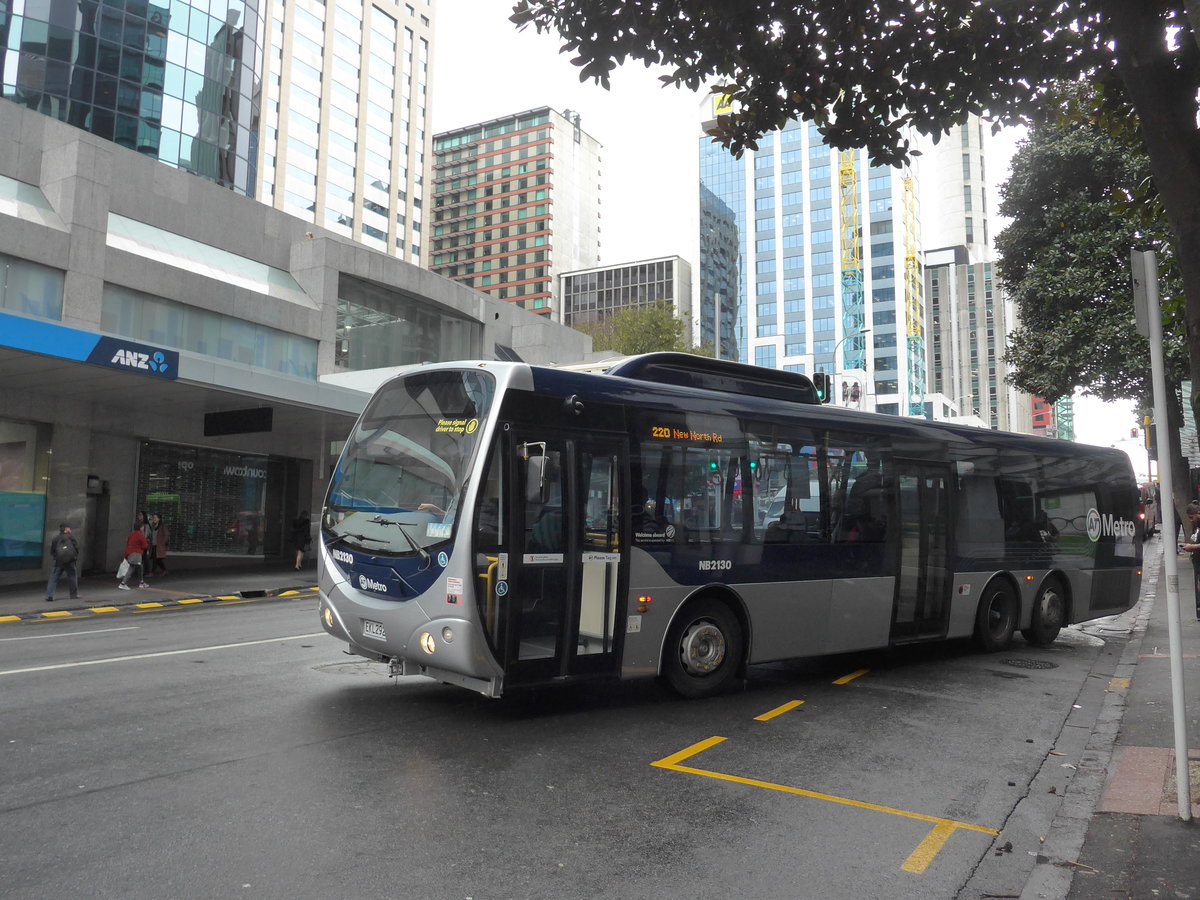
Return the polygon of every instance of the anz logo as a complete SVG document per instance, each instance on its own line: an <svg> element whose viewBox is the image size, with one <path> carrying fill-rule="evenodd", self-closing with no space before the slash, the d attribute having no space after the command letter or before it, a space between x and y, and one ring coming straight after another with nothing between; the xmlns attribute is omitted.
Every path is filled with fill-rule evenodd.
<svg viewBox="0 0 1200 900"><path fill-rule="evenodd" d="M1116 518L1111 514L1101 514L1094 508L1090 508L1087 515L1087 535L1092 542L1097 542L1102 536L1115 537L1134 537L1136 533L1136 524L1132 521Z"/></svg>
<svg viewBox="0 0 1200 900"><path fill-rule="evenodd" d="M117 350L110 361L111 364L136 369L161 373L166 371L169 366L162 352L149 353L121 348Z"/></svg>
<svg viewBox="0 0 1200 900"><path fill-rule="evenodd" d="M353 555L346 551L338 549L331 550L332 557L338 562L346 564L354 564L354 559Z"/></svg>
<svg viewBox="0 0 1200 900"><path fill-rule="evenodd" d="M387 593L387 585L383 583L370 578L364 575L359 575L358 580L360 590L367 590L376 592Z"/></svg>

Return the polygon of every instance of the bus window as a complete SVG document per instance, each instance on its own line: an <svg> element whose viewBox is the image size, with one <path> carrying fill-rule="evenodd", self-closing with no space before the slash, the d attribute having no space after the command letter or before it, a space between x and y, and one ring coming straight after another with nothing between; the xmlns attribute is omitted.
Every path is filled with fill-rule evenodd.
<svg viewBox="0 0 1200 900"><path fill-rule="evenodd" d="M878 444L843 445L836 450L830 448L831 481L834 487L835 507L837 511L835 541L847 543L880 543L886 539L888 522L888 501L886 482L890 469Z"/></svg>
<svg viewBox="0 0 1200 900"><path fill-rule="evenodd" d="M676 509L676 492L671 482L672 458L679 456L676 448L651 445L643 445L639 466L636 457L631 488L631 520L634 543L662 544L673 542L677 522Z"/></svg>
<svg viewBox="0 0 1200 900"><path fill-rule="evenodd" d="M486 466L486 476L483 488L479 494L475 519L475 546L478 553L493 553L502 549L504 544L504 518L506 507L504 500L502 473L503 467L499 440L493 444Z"/></svg>

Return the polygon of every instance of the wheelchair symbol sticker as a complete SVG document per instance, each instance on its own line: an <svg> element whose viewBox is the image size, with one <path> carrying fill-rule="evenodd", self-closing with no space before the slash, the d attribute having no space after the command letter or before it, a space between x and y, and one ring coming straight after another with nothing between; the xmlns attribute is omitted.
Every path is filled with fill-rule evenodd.
<svg viewBox="0 0 1200 900"><path fill-rule="evenodd" d="M508 584L504 581L499 581L495 587L495 592L498 597L502 597L506 595L508 591Z"/></svg>
<svg viewBox="0 0 1200 900"><path fill-rule="evenodd" d="M448 555L445 551L441 551L438 555L437 561L439 566L445 568L448 564Z"/></svg>

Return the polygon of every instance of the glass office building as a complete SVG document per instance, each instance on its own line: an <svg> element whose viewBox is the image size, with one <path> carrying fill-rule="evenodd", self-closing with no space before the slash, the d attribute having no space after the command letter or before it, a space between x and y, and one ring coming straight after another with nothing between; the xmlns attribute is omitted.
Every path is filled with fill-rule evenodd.
<svg viewBox="0 0 1200 900"><path fill-rule="evenodd" d="M257 118L257 82L264 28L258 0L197 0L193 3L168 0L5 0L0 16L0 81L5 98L244 194L253 196Z"/></svg>
<svg viewBox="0 0 1200 900"><path fill-rule="evenodd" d="M698 334L719 344L721 355L768 368L811 374L818 370L835 376L835 403L896 414L910 414L925 407L924 305L920 279L920 213L911 172L870 165L865 152L842 153L826 144L816 125L792 120L784 128L762 135L757 146L736 159L705 134L700 139L700 293ZM705 101L701 110L702 130L723 110L719 96Z"/></svg>

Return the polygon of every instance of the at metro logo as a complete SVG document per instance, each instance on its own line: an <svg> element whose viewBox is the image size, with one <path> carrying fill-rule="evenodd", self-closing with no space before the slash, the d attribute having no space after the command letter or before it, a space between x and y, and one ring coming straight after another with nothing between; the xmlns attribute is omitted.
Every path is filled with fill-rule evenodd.
<svg viewBox="0 0 1200 900"><path fill-rule="evenodd" d="M1087 514L1086 525L1088 538L1095 543L1101 536L1120 537L1134 537L1136 533L1136 524L1131 521L1118 518L1111 514L1101 514L1096 508L1090 508Z"/></svg>

